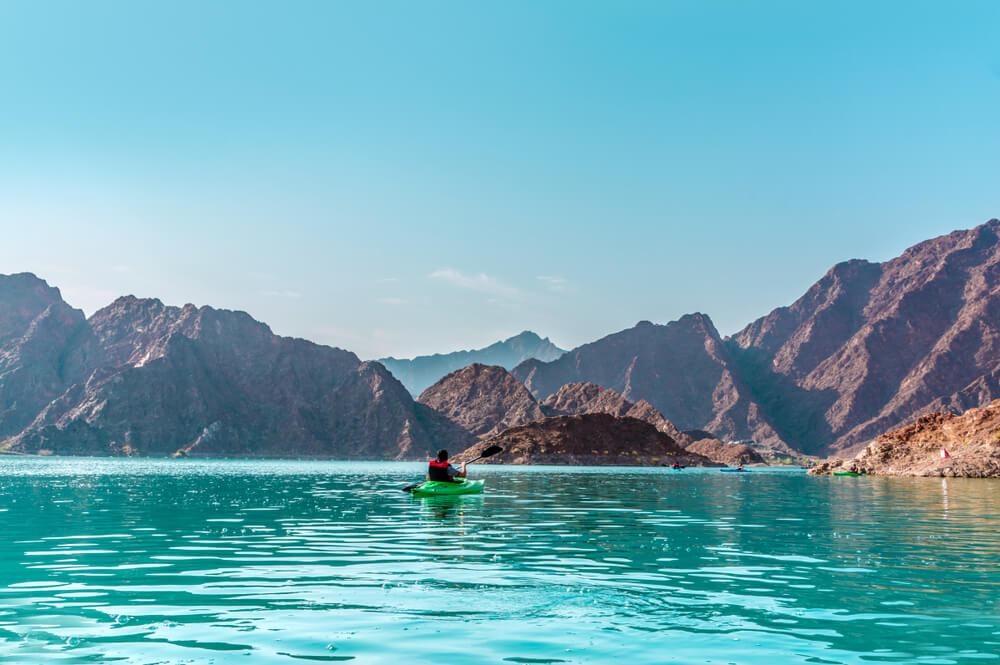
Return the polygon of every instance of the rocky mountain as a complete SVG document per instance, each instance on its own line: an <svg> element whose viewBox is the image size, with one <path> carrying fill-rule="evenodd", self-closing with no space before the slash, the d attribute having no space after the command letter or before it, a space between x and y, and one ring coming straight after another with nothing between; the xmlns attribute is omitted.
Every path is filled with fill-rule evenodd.
<svg viewBox="0 0 1000 665"><path fill-rule="evenodd" d="M855 466L861 471L870 475L937 476L948 477L1000 477L1000 400L996 400L981 408L973 408L960 415L941 412L926 414L910 425L882 434L850 462L836 459L817 466L809 473L826 474Z"/></svg>
<svg viewBox="0 0 1000 665"><path fill-rule="evenodd" d="M606 389L588 382L567 383L542 403L542 409L548 416L593 413L605 413L621 417L635 418L651 424L659 431L668 435L680 446L690 452L704 456L715 462L729 465L765 463L760 454L750 446L743 444L728 444L714 438L708 433L697 430L681 431L645 399L634 404L610 388Z"/></svg>
<svg viewBox="0 0 1000 665"><path fill-rule="evenodd" d="M918 244L885 264L854 260L837 265L791 306L777 309L723 341L706 315L689 315L663 326L644 322L568 352L555 361L526 360L512 371L542 403L567 383L586 381L614 390L631 402L643 399L681 429L702 429L725 441L753 440L756 448L778 453L822 454L853 449L885 431L932 411L960 411L1000 397L1000 221L993 220L974 229L956 232Z"/></svg>
<svg viewBox="0 0 1000 665"><path fill-rule="evenodd" d="M18 432L28 426L45 405L63 393L69 385L85 377L85 353L89 330L82 312L72 308L63 301L59 291L33 275L32 274L0 275L0 439ZM69 353L70 348L75 348L78 353Z"/></svg>
<svg viewBox="0 0 1000 665"><path fill-rule="evenodd" d="M454 458L457 463L477 457L487 446L500 445L504 451L482 462L493 464L538 464L652 466L670 465L676 462L684 466L719 466L703 456L686 451L670 438L648 423L629 417L617 417L609 414L593 413L573 416L556 416L509 429L494 437L481 441Z"/></svg>
<svg viewBox="0 0 1000 665"><path fill-rule="evenodd" d="M749 325L729 341L732 365L751 399L767 414L768 427L755 430L752 437L759 440L779 439L806 453L844 451L928 412L964 410L1000 398L1000 221L995 219L972 230L958 231L918 244L885 264L854 260L836 265L791 306L779 308Z"/></svg>
<svg viewBox="0 0 1000 665"><path fill-rule="evenodd" d="M384 358L377 360L392 372L415 397L449 373L475 363L502 367L509 370L526 359L553 360L562 355L564 351L552 344L548 338L542 338L530 331L525 331L517 335L478 350L466 350L443 354L420 356L410 359Z"/></svg>
<svg viewBox="0 0 1000 665"><path fill-rule="evenodd" d="M15 276L20 282L7 290L19 293L0 300L4 337L0 395L6 395L0 449L10 452L52 452L64 454L89 454L376 458L421 458L442 445L460 446L465 435L429 408L415 404L403 386L379 363L363 363L351 352L275 335L266 326L243 313L196 306L169 307L157 300L122 297L87 320L63 303L57 292L33 276Z"/></svg>
<svg viewBox="0 0 1000 665"><path fill-rule="evenodd" d="M683 442L682 430L703 430L723 441L753 441L757 449L779 454L851 452L885 431L932 412L958 412L1000 398L1000 220L928 240L883 263L854 260L836 265L791 306L779 308L724 341L706 314L692 314L661 326L645 322L565 353L530 332L477 351L386 363L414 386L427 385L480 357L503 367L522 360L511 372L548 414L602 413L638 417ZM485 437L537 415L536 407L504 376L462 376L416 404L389 371L377 363L362 363L350 352L278 336L245 314L192 306L170 308L155 300L121 299L88 319L61 300L59 292L31 275L0 276L0 449L165 454L313 455L363 457L419 457L437 447L460 447L472 431Z"/></svg>
<svg viewBox="0 0 1000 665"><path fill-rule="evenodd" d="M611 389L629 401L644 400L680 429L703 428L724 439L737 440L755 438L765 441L771 449L785 452L789 451L779 436L771 429L767 418L735 372L730 352L706 314L691 314L663 326L644 321L631 328L608 336L568 352L555 361L528 360L517 366L512 373L525 384L536 398L545 401L567 383L588 382Z"/></svg>
<svg viewBox="0 0 1000 665"><path fill-rule="evenodd" d="M543 413L527 389L502 367L475 363L449 374L427 389L420 395L417 401L436 411L474 437L487 437L495 435L508 428L543 418Z"/></svg>

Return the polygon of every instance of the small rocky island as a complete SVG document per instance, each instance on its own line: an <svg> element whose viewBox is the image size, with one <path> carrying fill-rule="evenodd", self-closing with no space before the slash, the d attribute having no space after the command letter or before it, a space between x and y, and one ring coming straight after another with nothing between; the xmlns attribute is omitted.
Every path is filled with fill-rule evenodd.
<svg viewBox="0 0 1000 665"><path fill-rule="evenodd" d="M714 461L733 466L756 464L767 464L762 456L751 446L744 444L729 444L710 436L696 440L685 447L687 451L706 456Z"/></svg>
<svg viewBox="0 0 1000 665"><path fill-rule="evenodd" d="M603 413L587 413L579 415L551 417L508 429L498 435L475 444L454 458L455 463L473 459L489 446L500 445L504 451L487 459L482 463L499 464L669 466L675 463L685 466L723 466L704 456L685 450L669 436L659 431L649 423L630 417L621 417Z"/></svg>
<svg viewBox="0 0 1000 665"><path fill-rule="evenodd" d="M981 408L973 408L962 414L933 413L922 416L913 424L882 434L852 460L831 459L809 470L811 474L826 475L853 467L868 475L954 477L1000 478L1000 400L996 400Z"/></svg>

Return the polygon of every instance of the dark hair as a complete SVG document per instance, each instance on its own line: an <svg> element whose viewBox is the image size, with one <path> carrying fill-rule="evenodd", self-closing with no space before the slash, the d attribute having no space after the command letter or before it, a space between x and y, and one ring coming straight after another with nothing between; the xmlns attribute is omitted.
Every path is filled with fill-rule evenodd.
<svg viewBox="0 0 1000 665"><path fill-rule="evenodd" d="M443 462L447 460L449 456L447 450L442 449L437 452L437 459L439 462Z"/></svg>

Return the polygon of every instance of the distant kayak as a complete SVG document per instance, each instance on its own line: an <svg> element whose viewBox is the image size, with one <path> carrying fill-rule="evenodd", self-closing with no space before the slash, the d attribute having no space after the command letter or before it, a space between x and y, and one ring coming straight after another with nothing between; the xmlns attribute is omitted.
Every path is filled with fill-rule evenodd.
<svg viewBox="0 0 1000 665"><path fill-rule="evenodd" d="M719 471L726 472L746 472L749 470L744 469L730 468L723 468Z"/></svg>
<svg viewBox="0 0 1000 665"><path fill-rule="evenodd" d="M846 471L836 471L831 474L837 476L852 476L854 477L863 476L867 475L865 473Z"/></svg>
<svg viewBox="0 0 1000 665"><path fill-rule="evenodd" d="M410 491L415 495L423 495L427 496L436 495L449 495L478 494L483 492L485 483L484 479L466 480L462 482L452 482L426 481L415 487Z"/></svg>

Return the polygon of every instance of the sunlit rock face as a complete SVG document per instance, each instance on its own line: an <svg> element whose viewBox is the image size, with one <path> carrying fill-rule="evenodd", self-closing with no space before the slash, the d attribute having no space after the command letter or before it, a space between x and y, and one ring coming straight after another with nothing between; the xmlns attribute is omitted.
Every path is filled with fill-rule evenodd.
<svg viewBox="0 0 1000 665"><path fill-rule="evenodd" d="M0 388L5 395L18 395L10 409L17 417L4 417L4 448L10 452L44 452L84 454L377 458L422 458L443 445L462 446L466 441L460 432L431 410L415 404L403 386L379 363L363 363L351 352L273 334L268 327L244 313L190 305L169 307L157 300L122 297L87 320L50 291L31 283L17 287L31 293L7 298L18 304L4 321L6 367Z"/></svg>

